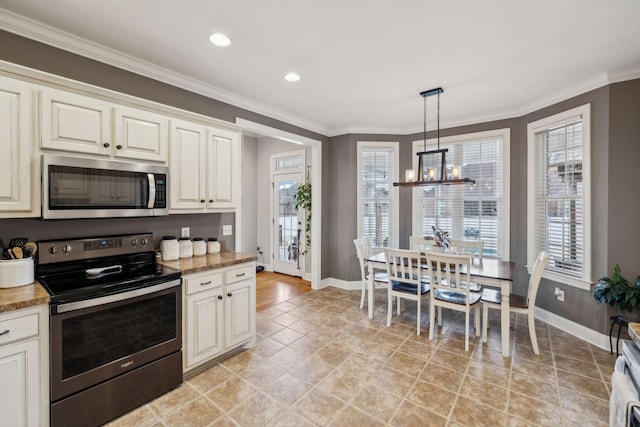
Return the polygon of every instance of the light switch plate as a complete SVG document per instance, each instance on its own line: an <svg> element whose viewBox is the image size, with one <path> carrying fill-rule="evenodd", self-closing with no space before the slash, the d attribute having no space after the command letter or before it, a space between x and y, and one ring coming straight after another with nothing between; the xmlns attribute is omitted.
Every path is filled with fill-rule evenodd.
<svg viewBox="0 0 640 427"><path fill-rule="evenodd" d="M232 235L232 225L223 225L223 236L227 236Z"/></svg>
<svg viewBox="0 0 640 427"><path fill-rule="evenodd" d="M182 227L181 230L181 237L190 237L190 227Z"/></svg>

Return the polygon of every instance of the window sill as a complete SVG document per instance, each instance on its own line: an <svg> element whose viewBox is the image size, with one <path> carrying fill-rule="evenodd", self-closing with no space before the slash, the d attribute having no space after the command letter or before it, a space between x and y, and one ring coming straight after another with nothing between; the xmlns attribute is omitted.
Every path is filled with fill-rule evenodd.
<svg viewBox="0 0 640 427"><path fill-rule="evenodd" d="M591 291L592 282L583 280L574 276L567 275L552 271L544 271L542 277L545 279L556 282L560 284L571 286L582 290ZM530 275L532 270L531 266L527 265L527 269Z"/></svg>

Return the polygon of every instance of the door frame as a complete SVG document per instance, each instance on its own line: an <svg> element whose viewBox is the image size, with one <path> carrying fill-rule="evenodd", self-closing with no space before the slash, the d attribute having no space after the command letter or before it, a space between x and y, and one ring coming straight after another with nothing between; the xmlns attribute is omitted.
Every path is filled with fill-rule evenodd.
<svg viewBox="0 0 640 427"><path fill-rule="evenodd" d="M311 158L306 160L311 163L310 174L310 178L313 190L312 194L311 255L311 272L307 275L310 279L312 289L319 289L322 287L321 280L321 259L322 237L321 232L322 216L321 211L322 189L321 175L322 169L322 141L295 134L238 117L236 117L236 124L242 126L248 131L258 134L305 146L311 148Z"/></svg>

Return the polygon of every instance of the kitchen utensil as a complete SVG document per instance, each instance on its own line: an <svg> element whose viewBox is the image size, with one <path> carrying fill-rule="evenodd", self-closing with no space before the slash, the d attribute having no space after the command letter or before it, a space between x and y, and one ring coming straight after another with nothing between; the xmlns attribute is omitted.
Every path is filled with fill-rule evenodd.
<svg viewBox="0 0 640 427"><path fill-rule="evenodd" d="M22 248L23 252L23 255L25 258L31 256L35 255L37 251L37 244L31 241L29 241L24 244Z"/></svg>
<svg viewBox="0 0 640 427"><path fill-rule="evenodd" d="M22 247L14 247L12 248L11 248L13 256L16 259L22 259L23 257L23 252L21 248Z"/></svg>
<svg viewBox="0 0 640 427"><path fill-rule="evenodd" d="M29 241L28 238L21 237L19 238L15 238L10 241L8 246L12 248L15 247L20 247L20 248L26 244Z"/></svg>

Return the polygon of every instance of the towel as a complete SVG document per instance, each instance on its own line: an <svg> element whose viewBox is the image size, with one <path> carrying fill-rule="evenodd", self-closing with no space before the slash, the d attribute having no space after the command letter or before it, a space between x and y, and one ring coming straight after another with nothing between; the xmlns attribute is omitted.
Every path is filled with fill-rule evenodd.
<svg viewBox="0 0 640 427"><path fill-rule="evenodd" d="M609 422L610 427L627 427L631 425L632 412L633 408L640 405L638 398L629 385L628 380L624 373L617 370L612 373L611 384L610 411ZM616 362L616 369L620 365Z"/></svg>

